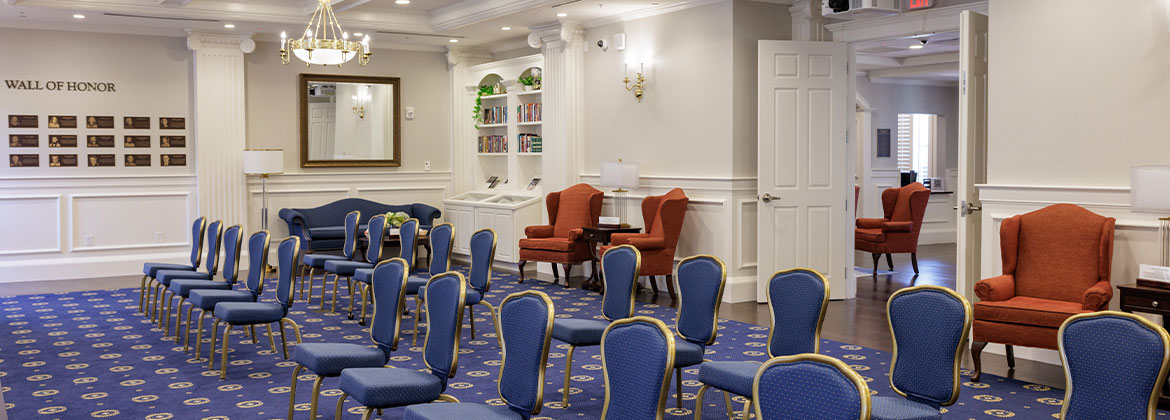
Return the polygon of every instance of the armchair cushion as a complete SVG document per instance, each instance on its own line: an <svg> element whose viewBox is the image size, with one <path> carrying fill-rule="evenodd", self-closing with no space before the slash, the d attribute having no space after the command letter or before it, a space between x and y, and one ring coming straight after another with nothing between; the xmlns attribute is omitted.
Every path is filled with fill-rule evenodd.
<svg viewBox="0 0 1170 420"><path fill-rule="evenodd" d="M880 229L884 225L887 220L886 219L868 218L858 218L855 223L857 228L870 229Z"/></svg>
<svg viewBox="0 0 1170 420"><path fill-rule="evenodd" d="M912 232L913 228L913 223L910 221L896 222L890 221L892 222L886 222L882 227L885 232Z"/></svg>
<svg viewBox="0 0 1170 420"><path fill-rule="evenodd" d="M885 233L879 228L875 229L862 229L860 228L855 230L855 240L863 240L869 242L881 243L886 241Z"/></svg>
<svg viewBox="0 0 1170 420"><path fill-rule="evenodd" d="M982 280L976 283L975 288L976 295L983 301L1005 301L1015 296L1015 277L1009 274Z"/></svg>
<svg viewBox="0 0 1170 420"><path fill-rule="evenodd" d="M519 246L524 249L534 249L565 252L569 252L573 250L575 242L567 238L560 238L551 237L547 238L527 238L519 240Z"/></svg>
<svg viewBox="0 0 1170 420"><path fill-rule="evenodd" d="M1078 302L1070 302L1037 298L1024 296L1017 296L1003 301L979 301L974 306L974 318L980 320L1005 323L1020 324L1053 328L1058 328L1070 316L1091 311L1081 309L1082 304Z"/></svg>
<svg viewBox="0 0 1170 420"><path fill-rule="evenodd" d="M1103 280L1098 282L1084 292L1084 296L1082 304L1082 309L1092 311L1102 310L1106 308L1113 295L1112 287L1109 281Z"/></svg>
<svg viewBox="0 0 1170 420"><path fill-rule="evenodd" d="M550 225L535 225L533 226L527 226L525 229L525 235L529 238L547 238L553 236L554 227Z"/></svg>
<svg viewBox="0 0 1170 420"><path fill-rule="evenodd" d="M664 249L666 245L664 238L631 238L628 242L641 251Z"/></svg>

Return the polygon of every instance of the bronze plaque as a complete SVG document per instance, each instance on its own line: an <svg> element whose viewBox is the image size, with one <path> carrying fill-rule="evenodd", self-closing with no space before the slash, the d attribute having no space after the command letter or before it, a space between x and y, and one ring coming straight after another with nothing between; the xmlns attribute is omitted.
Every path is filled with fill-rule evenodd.
<svg viewBox="0 0 1170 420"><path fill-rule="evenodd" d="M78 167L78 158L76 154L49 154L49 167Z"/></svg>
<svg viewBox="0 0 1170 420"><path fill-rule="evenodd" d="M186 154L164 154L160 156L161 166L186 166Z"/></svg>
<svg viewBox="0 0 1170 420"><path fill-rule="evenodd" d="M126 154L125 157L125 167L147 167L151 166L151 155L147 154Z"/></svg>
<svg viewBox="0 0 1170 420"><path fill-rule="evenodd" d="M48 128L77 128L77 116L50 115L48 118Z"/></svg>
<svg viewBox="0 0 1170 420"><path fill-rule="evenodd" d="M150 117L128 117L130 116L124 118L124 129L150 129Z"/></svg>
<svg viewBox="0 0 1170 420"><path fill-rule="evenodd" d="M114 129L114 116L87 116L86 121L86 128L93 129Z"/></svg>
<svg viewBox="0 0 1170 420"><path fill-rule="evenodd" d="M37 128L39 123L39 119L37 115L9 115L8 126L10 128Z"/></svg>
<svg viewBox="0 0 1170 420"><path fill-rule="evenodd" d="M124 147L129 148L150 148L150 136L125 136Z"/></svg>
<svg viewBox="0 0 1170 420"><path fill-rule="evenodd" d="M35 134L9 134L9 147L39 147L39 136Z"/></svg>
<svg viewBox="0 0 1170 420"><path fill-rule="evenodd" d="M39 155L35 154L14 154L10 155L9 164L10 167L39 167Z"/></svg>
<svg viewBox="0 0 1170 420"><path fill-rule="evenodd" d="M49 135L49 142L48 147L52 148L67 147L77 147L77 135Z"/></svg>
<svg viewBox="0 0 1170 420"><path fill-rule="evenodd" d="M186 147L185 140L185 136L164 136L160 136L161 148L182 148Z"/></svg>
<svg viewBox="0 0 1170 420"><path fill-rule="evenodd" d="M115 147L115 136L109 135L87 135L87 147L94 148L110 148Z"/></svg>
<svg viewBox="0 0 1170 420"><path fill-rule="evenodd" d="M159 117L160 125L160 129L185 129L185 118L181 117Z"/></svg>
<svg viewBox="0 0 1170 420"><path fill-rule="evenodd" d="M114 154L88 154L88 167L112 167L116 166L116 158Z"/></svg>

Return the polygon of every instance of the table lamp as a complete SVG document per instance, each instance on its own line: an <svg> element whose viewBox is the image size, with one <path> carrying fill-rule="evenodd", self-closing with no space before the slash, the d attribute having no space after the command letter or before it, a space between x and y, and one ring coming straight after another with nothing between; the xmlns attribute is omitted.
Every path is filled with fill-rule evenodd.
<svg viewBox="0 0 1170 420"><path fill-rule="evenodd" d="M262 213L261 218L262 228L268 230L268 199L267 180L271 174L278 174L283 173L284 166L283 161L283 149L245 149L243 157L244 163L244 173L251 175L259 175L262 181Z"/></svg>
<svg viewBox="0 0 1170 420"><path fill-rule="evenodd" d="M624 202L625 194L629 191L624 188L633 188L638 186L639 178L639 163L635 162L623 162L620 158L617 162L609 161L602 162L600 171L601 179L600 183L602 187L615 188L613 191L615 198L615 212L619 220L619 226L623 228L628 228L629 224L625 222L626 207Z"/></svg>
<svg viewBox="0 0 1170 420"><path fill-rule="evenodd" d="M1170 165L1154 165L1152 166L1137 166L1131 167L1131 211L1137 213L1159 213L1165 215L1170 214ZM1159 256L1161 266L1170 266L1170 217L1161 217L1159 221L1159 241L1161 245Z"/></svg>

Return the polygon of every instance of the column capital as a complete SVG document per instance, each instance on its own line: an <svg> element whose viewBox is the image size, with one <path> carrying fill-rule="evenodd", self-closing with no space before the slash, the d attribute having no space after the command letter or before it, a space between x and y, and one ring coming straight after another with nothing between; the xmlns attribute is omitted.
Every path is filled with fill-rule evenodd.
<svg viewBox="0 0 1170 420"><path fill-rule="evenodd" d="M570 44L581 41L584 37L585 29L583 25L577 22L565 20L553 22L547 24L537 25L529 27L539 38L542 44L546 44L561 43Z"/></svg>
<svg viewBox="0 0 1170 420"><path fill-rule="evenodd" d="M199 51L205 49L237 49L246 54L253 52L256 46L255 41L251 38L252 34L246 35L234 35L207 33L188 31L187 46L191 51Z"/></svg>
<svg viewBox="0 0 1170 420"><path fill-rule="evenodd" d="M488 61L492 59L492 55L489 49L474 47L452 46L448 44L446 53L448 64L453 66L470 61Z"/></svg>

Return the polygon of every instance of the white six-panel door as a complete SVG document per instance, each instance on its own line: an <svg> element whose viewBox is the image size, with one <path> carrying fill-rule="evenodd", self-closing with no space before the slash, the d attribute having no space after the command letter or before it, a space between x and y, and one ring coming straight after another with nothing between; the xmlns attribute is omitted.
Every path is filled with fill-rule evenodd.
<svg viewBox="0 0 1170 420"><path fill-rule="evenodd" d="M853 245L846 240L852 228L852 212L846 213L848 195L852 193L852 181L846 178L850 167L847 152L847 129L853 122L854 100L849 93L848 46L838 42L760 41L758 49L758 227L758 301L766 302L766 285L772 274L779 270L800 267L814 268L829 277L831 299L852 298L854 289L848 283L853 267L847 267L847 254L852 252Z"/></svg>
<svg viewBox="0 0 1170 420"><path fill-rule="evenodd" d="M973 285L981 278L981 250L982 214L974 212L980 207L976 185L986 183L987 133L988 32L988 17L972 11L962 11L960 17L960 72L958 184L956 190L959 201L956 253L957 273L956 290L968 299L974 301Z"/></svg>

